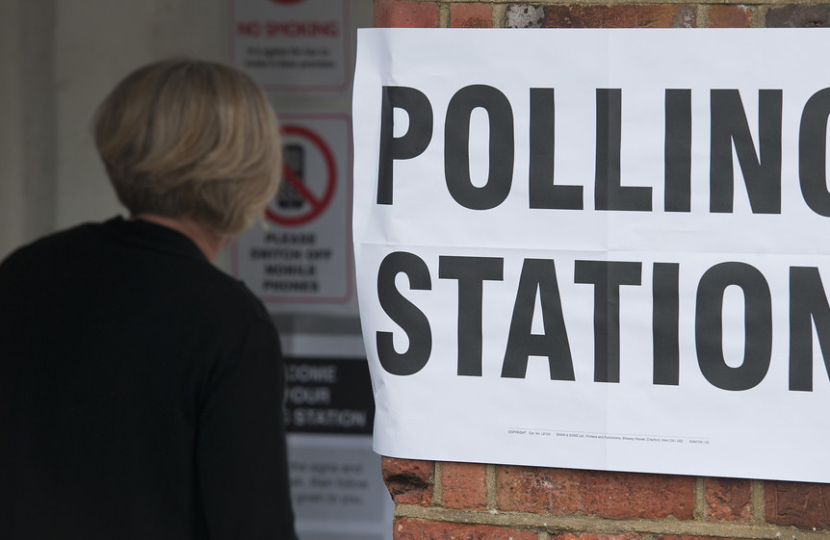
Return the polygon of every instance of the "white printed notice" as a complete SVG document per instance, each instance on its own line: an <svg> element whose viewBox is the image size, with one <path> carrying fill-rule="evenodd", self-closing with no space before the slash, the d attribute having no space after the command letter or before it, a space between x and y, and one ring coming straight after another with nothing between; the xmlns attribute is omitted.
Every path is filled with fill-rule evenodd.
<svg viewBox="0 0 830 540"><path fill-rule="evenodd" d="M350 0L230 0L230 32L231 56L235 65L247 73L265 88L272 91L344 91L348 89L349 74L348 37L350 30L348 18Z"/></svg>
<svg viewBox="0 0 830 540"><path fill-rule="evenodd" d="M286 370L286 395L285 412L292 500L299 540L388 540L391 536L394 505L383 482L380 459L372 450L371 432L373 412L372 392L362 341L358 335L338 335L302 334L283 332L281 337Z"/></svg>
<svg viewBox="0 0 830 540"><path fill-rule="evenodd" d="M827 125L830 112L830 71L819 69L830 46L829 33L809 30L372 30L360 31L353 111L355 142L354 236L359 306L376 401L374 448L381 454L395 457L639 472L830 482L826 459L830 435L830 307L825 281L830 281L830 192L827 185Z"/></svg>

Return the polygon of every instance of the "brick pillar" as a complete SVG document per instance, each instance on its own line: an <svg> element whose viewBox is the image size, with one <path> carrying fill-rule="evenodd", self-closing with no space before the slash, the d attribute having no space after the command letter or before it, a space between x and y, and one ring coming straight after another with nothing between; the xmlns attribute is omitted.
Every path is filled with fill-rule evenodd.
<svg viewBox="0 0 830 540"><path fill-rule="evenodd" d="M830 539L830 485L803 483L570 470L547 468L437 462L383 458L382 465L385 482L395 503L394 540L810 540ZM768 0L737 4L724 1L647 3L545 0L524 3L501 0L463 1L375 0L375 27L621 28L628 27L681 28L830 27L830 1L788 3Z"/></svg>

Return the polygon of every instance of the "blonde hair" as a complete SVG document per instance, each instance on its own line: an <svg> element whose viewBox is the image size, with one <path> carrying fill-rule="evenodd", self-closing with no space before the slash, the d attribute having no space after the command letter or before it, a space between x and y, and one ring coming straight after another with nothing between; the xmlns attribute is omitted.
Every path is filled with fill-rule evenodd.
<svg viewBox="0 0 830 540"><path fill-rule="evenodd" d="M238 234L263 214L266 205L275 195L281 175L282 162L280 136L276 116L265 95L255 82L241 72L217 63L189 60L168 60L145 66L127 76L106 98L97 111L94 124L95 143L119 199L133 215L147 213L173 218L189 218L219 236Z"/></svg>

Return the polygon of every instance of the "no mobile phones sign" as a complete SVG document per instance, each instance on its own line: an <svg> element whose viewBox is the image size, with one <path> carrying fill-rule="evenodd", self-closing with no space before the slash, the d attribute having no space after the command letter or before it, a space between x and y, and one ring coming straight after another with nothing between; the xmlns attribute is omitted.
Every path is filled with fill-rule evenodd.
<svg viewBox="0 0 830 540"><path fill-rule="evenodd" d="M282 124L284 164L282 181L278 193L266 208L267 227L254 227L239 237L233 249L234 273L275 312L290 309L297 304L342 304L350 302L353 292L350 242L350 173L351 123L348 116L340 114L286 114L279 114Z"/></svg>

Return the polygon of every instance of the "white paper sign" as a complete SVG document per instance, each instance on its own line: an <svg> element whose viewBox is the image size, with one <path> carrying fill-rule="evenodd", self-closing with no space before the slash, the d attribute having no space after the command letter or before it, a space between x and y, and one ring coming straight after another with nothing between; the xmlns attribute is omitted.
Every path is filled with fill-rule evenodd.
<svg viewBox="0 0 830 540"><path fill-rule="evenodd" d="M625 471L830 482L826 458L830 431L830 309L824 283L830 279L830 199L826 179L827 120L830 113L830 70L817 69L830 46L829 33L809 30L361 30L354 92L355 160L354 233L359 306L376 399L375 450L395 457Z"/></svg>

